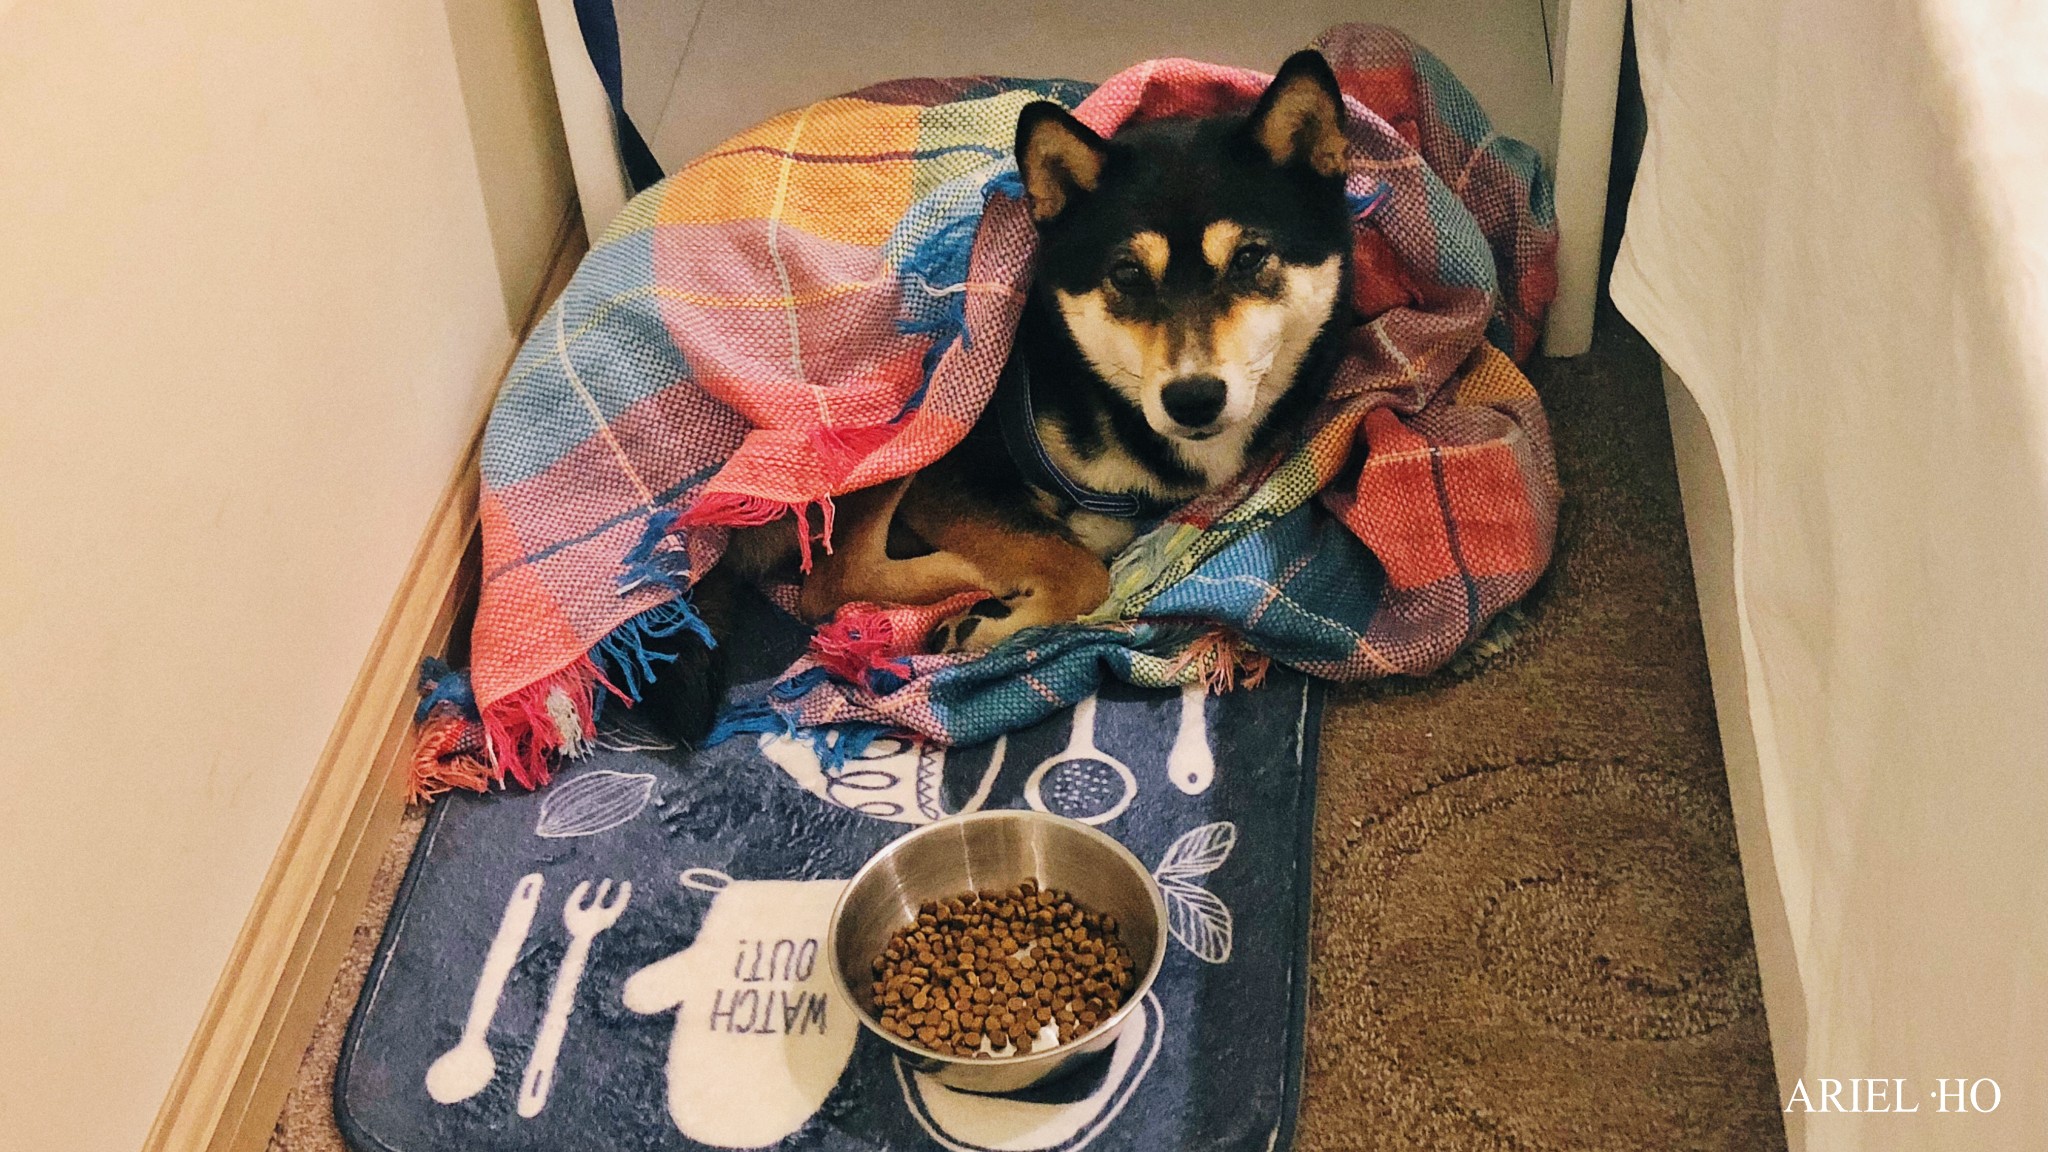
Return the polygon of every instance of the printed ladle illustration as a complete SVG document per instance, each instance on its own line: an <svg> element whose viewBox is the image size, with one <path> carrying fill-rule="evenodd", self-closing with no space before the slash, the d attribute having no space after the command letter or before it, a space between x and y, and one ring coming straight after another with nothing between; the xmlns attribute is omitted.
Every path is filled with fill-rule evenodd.
<svg viewBox="0 0 2048 1152"><path fill-rule="evenodd" d="M440 1104L454 1104L475 1095L490 1083L496 1074L495 1058L487 1042L487 1032L494 1017L508 977L530 929L544 884L541 873L526 874L516 885L485 960L459 1042L432 1063L424 1082L430 1097Z"/></svg>
<svg viewBox="0 0 2048 1152"><path fill-rule="evenodd" d="M1187 795L1199 795L1211 786L1215 773L1215 761L1210 743L1206 710L1208 691L1206 683L1198 680L1181 688L1180 715L1176 738L1168 755L1168 775L1174 786Z"/></svg>
<svg viewBox="0 0 2048 1152"><path fill-rule="evenodd" d="M1064 816L1092 825L1103 824L1123 814L1137 794L1136 778L1128 766L1101 751L1094 742L1098 698L1092 694L1079 701L1073 709L1069 742L1065 749L1040 763L1025 782L1025 801L1036 810Z"/></svg>

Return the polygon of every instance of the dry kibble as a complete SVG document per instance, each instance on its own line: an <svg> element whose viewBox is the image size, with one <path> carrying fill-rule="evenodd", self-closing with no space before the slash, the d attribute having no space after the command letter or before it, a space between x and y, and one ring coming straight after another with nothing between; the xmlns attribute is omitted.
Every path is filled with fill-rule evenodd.
<svg viewBox="0 0 2048 1152"><path fill-rule="evenodd" d="M885 1031L944 1055L988 1057L1011 1046L1027 1052L1043 1026L1054 1026L1062 1044L1078 1039L1118 1009L1130 989L1132 963L1122 949L1114 917L1093 913L1064 893L1027 881L1008 890L974 893L923 903L914 922L893 936L872 964L874 1002Z"/></svg>

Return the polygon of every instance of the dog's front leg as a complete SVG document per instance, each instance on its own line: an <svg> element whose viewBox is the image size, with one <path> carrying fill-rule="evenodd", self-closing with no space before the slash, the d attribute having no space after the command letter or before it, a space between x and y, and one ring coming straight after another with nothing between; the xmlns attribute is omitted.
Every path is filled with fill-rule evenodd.
<svg viewBox="0 0 2048 1152"><path fill-rule="evenodd" d="M989 648L1027 628L1071 622L1097 609L1109 593L1109 572L1100 560L1087 550L1058 537L1040 536L1001 540L999 554L977 557L977 567L993 566L992 583L1008 589L997 599L984 600L933 628L929 645L934 651L971 651ZM969 547L989 543L982 539Z"/></svg>
<svg viewBox="0 0 2048 1152"><path fill-rule="evenodd" d="M890 524L914 476L847 494L837 498L835 550L819 559L802 583L798 613L811 624L828 620L845 604L862 601L904 604L933 604L966 591L998 591L971 562L960 554L945 550L905 559L891 558L887 552Z"/></svg>
<svg viewBox="0 0 2048 1152"><path fill-rule="evenodd" d="M981 602L934 627L929 646L940 652L986 649L1029 627L1070 622L1097 609L1109 595L1109 572L1103 561L1049 522L980 507L934 487L915 490L902 510L908 527L946 554L958 554L984 575L984 585L999 597Z"/></svg>

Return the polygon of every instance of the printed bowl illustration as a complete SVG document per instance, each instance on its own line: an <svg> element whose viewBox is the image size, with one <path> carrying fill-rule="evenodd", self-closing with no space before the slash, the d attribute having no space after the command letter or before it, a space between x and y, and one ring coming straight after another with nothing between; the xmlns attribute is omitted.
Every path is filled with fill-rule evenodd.
<svg viewBox="0 0 2048 1152"><path fill-rule="evenodd" d="M1166 1029L1165 1015L1156 993L1148 993L1096 1067L1075 1072L1041 1092L991 1095L959 1091L895 1061L896 1075L905 1103L926 1134L936 1143L955 1152L1081 1152L1113 1123L1147 1077L1162 1048Z"/></svg>
<svg viewBox="0 0 2048 1152"><path fill-rule="evenodd" d="M832 913L825 949L840 997L855 1007L862 1025L889 1045L910 1067L951 1088L982 1093L1013 1092L1069 1073L1112 1045L1148 993L1163 962L1168 931L1166 901L1154 876L1129 850L1108 835L1076 821L1032 810L1001 810L962 815L920 828L883 847L847 884ZM915 920L920 904L974 890L1006 889L1028 880L1067 892L1078 903L1117 919L1122 942L1136 961L1137 978L1121 1008L1081 1038L1046 1051L995 1058L954 1057L937 1054L882 1029L873 1005L871 964L892 935Z"/></svg>

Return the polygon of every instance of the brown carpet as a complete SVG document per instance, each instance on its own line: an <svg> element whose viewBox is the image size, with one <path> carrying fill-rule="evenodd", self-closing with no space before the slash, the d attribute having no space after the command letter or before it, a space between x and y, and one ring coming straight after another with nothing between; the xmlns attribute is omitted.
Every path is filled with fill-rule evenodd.
<svg viewBox="0 0 2048 1152"><path fill-rule="evenodd" d="M321 1013L313 1039L302 1059L298 1074L268 1146L269 1152L350 1152L334 1122L331 1102L337 1063L346 1028L412 853L425 822L426 809L409 810L381 859L365 910L355 929L353 940Z"/></svg>
<svg viewBox="0 0 2048 1152"><path fill-rule="evenodd" d="M1297 1144L1304 1152L1340 1149L1530 1152L1637 1150L1768 1152L1784 1143L1655 357L1639 337L1609 310L1590 356L1533 366L1552 418L1566 498L1558 559L1506 648L1424 682L1338 691L1324 721L1317 824L1313 976L1305 1096ZM420 822L412 818L395 842L271 1144L272 1152L341 1152L328 1101L340 1037Z"/></svg>
<svg viewBox="0 0 2048 1152"><path fill-rule="evenodd" d="M1528 604L1528 619L1506 651L1426 682L1344 689L1325 717L1319 783L1308 1071L1298 1145L1305 1152L1339 1149L1548 1152L1645 1149L1756 1152L1785 1147L1655 354L1611 310L1588 357L1532 365L1553 426L1566 501L1555 566Z"/></svg>

